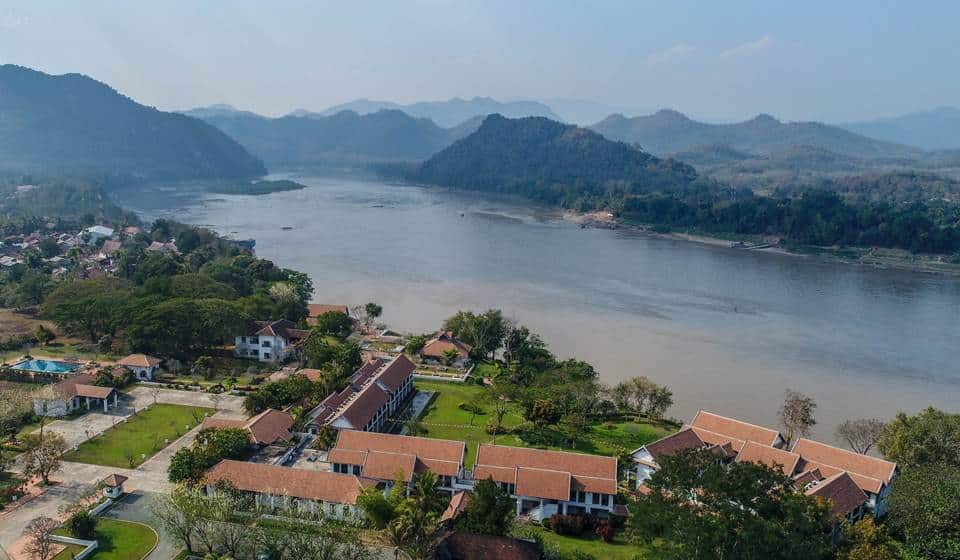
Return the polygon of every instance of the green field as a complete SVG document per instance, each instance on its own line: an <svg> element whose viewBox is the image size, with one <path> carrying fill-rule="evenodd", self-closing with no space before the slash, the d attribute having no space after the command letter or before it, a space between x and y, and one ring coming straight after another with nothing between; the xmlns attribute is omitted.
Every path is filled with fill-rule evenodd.
<svg viewBox="0 0 960 560"><path fill-rule="evenodd" d="M64 460L69 461L125 468L133 468L165 447L167 439L174 441L202 421L204 413L210 414L214 412L212 408L195 407L165 404L156 404L106 431L103 435L96 437L81 444L77 450L64 455Z"/></svg>
<svg viewBox="0 0 960 560"><path fill-rule="evenodd" d="M96 530L96 538L99 544L98 548L88 559L93 560L141 560L154 548L158 541L157 533L145 525L106 518L99 518ZM71 545L56 555L52 560L68 560L81 550L80 546ZM65 529L57 530L57 534L70 535Z"/></svg>
<svg viewBox="0 0 960 560"><path fill-rule="evenodd" d="M437 392L437 396L428 407L421 419L429 437L444 439L461 440L467 442L467 457L464 464L469 468L474 464L478 443L492 443L493 437L482 429L490 417L490 413L477 415L471 420L472 413L457 408L461 402L467 402L475 395L485 390L482 386L471 383L462 383L431 381L416 381L416 387L421 390ZM594 454L613 455L622 447L632 450L666 435L674 431L670 426L645 422L612 422L593 424L574 449L551 445L537 447L568 450ZM497 435L497 444L516 446L530 446L514 435ZM518 411L511 411L504 419L504 426L511 427L521 424L522 418ZM556 438L549 428L546 432L552 442Z"/></svg>
<svg viewBox="0 0 960 560"><path fill-rule="evenodd" d="M599 560L645 560L653 557L648 549L627 543L619 531L611 543L606 543L593 535L585 535L577 537L558 535L549 531L538 528L531 528L530 531L536 531L542 538L545 546L555 548L567 558L576 552L585 553Z"/></svg>

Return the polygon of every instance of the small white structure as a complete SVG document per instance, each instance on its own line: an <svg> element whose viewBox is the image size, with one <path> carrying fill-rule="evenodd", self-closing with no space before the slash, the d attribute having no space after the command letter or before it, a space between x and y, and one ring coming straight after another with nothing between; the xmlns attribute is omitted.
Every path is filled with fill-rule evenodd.
<svg viewBox="0 0 960 560"><path fill-rule="evenodd" d="M118 391L114 388L94 385L95 377L92 373L82 373L67 378L55 384L51 388L52 395L47 397L38 397L34 399L34 410L37 415L51 417L65 416L76 411L89 410L93 407L102 407L104 413L108 412L111 405L115 408L118 404Z"/></svg>
<svg viewBox="0 0 960 560"><path fill-rule="evenodd" d="M87 228L82 231L82 235L86 240L86 244L94 245L102 239L112 238L115 232L112 228L100 225L96 225Z"/></svg>
<svg viewBox="0 0 960 560"><path fill-rule="evenodd" d="M296 329L294 322L287 320L280 320L276 321L257 321L254 332L249 335L235 337L235 355L240 358L256 359L261 362L281 362L291 357L299 344L305 341L309 334L306 330Z"/></svg>
<svg viewBox="0 0 960 560"><path fill-rule="evenodd" d="M144 380L148 381L152 380L155 372L159 370L161 359L143 354L131 354L120 360L117 364L126 368L134 373L138 380Z"/></svg>
<svg viewBox="0 0 960 560"><path fill-rule="evenodd" d="M128 480L128 477L114 473L102 480L103 487L102 491L105 498L118 499L124 494L123 484Z"/></svg>

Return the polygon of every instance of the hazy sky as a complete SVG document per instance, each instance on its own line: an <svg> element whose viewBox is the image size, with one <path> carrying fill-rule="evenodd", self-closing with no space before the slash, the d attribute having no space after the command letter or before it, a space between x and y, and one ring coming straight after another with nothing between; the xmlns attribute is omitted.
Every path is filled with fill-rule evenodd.
<svg viewBox="0 0 960 560"><path fill-rule="evenodd" d="M580 98L641 109L671 107L705 119L730 120L766 112L787 120L842 120L874 117L960 103L960 3L954 0L909 2L857 1L665 1L649 2L479 1L471 3L442 0L363 2L200 0L137 2L2 0L0 4L0 61L33 67L51 73L79 72L90 75L145 104L171 110L221 102L268 114L282 114L296 108L318 109L360 97L404 102L485 95L501 98Z"/></svg>

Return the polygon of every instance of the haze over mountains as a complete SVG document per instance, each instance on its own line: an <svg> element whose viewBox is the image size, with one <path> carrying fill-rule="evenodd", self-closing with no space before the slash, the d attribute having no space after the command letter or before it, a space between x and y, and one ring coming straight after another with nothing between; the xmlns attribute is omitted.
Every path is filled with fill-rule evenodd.
<svg viewBox="0 0 960 560"><path fill-rule="evenodd" d="M318 114L325 116L332 115L345 110L353 111L362 115L386 109L399 110L415 117L428 118L444 128L453 127L477 116L497 113L512 118L531 116L541 116L558 121L562 119L551 108L541 102L524 100L503 102L487 97L474 97L470 99L455 98L444 101L427 101L404 105L391 102L361 99L331 107ZM312 116L315 114L304 111L298 111L293 114L300 116Z"/></svg>
<svg viewBox="0 0 960 560"><path fill-rule="evenodd" d="M137 103L102 83L80 74L50 75L20 66L4 65L0 67L0 168L22 172L77 172L148 179L227 178L259 176L266 172L263 164L222 131L200 120L179 114L160 111Z"/></svg>
<svg viewBox="0 0 960 560"><path fill-rule="evenodd" d="M960 149L960 107L941 107L931 110L912 113L894 117L842 124L844 128L869 137L906 144L930 150Z"/></svg>

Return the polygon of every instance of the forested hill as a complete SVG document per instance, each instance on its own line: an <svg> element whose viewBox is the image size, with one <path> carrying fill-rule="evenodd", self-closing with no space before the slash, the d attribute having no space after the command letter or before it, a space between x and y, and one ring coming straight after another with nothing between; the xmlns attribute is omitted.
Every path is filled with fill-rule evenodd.
<svg viewBox="0 0 960 560"><path fill-rule="evenodd" d="M383 110L374 113L361 115L351 111L343 111L330 116L287 116L279 118L269 118L243 112L207 111L204 119L237 140L247 149L265 161L273 170L316 166L423 160L472 130L463 128L443 129L427 118L416 118L398 110Z"/></svg>
<svg viewBox="0 0 960 560"><path fill-rule="evenodd" d="M784 123L768 115L761 115L744 122L729 124L712 124L695 121L676 111L662 110L652 115L628 118L616 114L590 127L608 138L639 144L643 149L656 154L666 154L690 151L705 145L722 145L732 149L762 155L783 151L799 146L814 146L842 155L866 158L901 157L917 157L922 153L919 149L865 137L839 127L815 122L800 122Z"/></svg>
<svg viewBox="0 0 960 560"><path fill-rule="evenodd" d="M51 75L14 65L2 65L0 69L0 170L23 172L69 172L154 179L233 178L258 176L267 173L263 164L220 130L200 120L176 113L165 112L141 105L100 82L80 74Z"/></svg>
<svg viewBox="0 0 960 560"><path fill-rule="evenodd" d="M551 203L569 205L582 198L603 198L613 191L629 194L672 189L686 185L697 179L693 167L671 160L662 160L624 143L608 140L593 131L539 117L511 119L496 114L488 116L474 133L454 143L429 159L410 175L409 179L417 182L478 190L515 193Z"/></svg>

